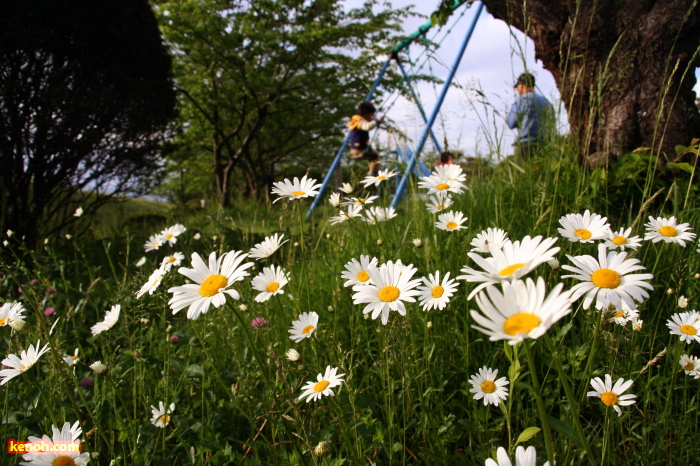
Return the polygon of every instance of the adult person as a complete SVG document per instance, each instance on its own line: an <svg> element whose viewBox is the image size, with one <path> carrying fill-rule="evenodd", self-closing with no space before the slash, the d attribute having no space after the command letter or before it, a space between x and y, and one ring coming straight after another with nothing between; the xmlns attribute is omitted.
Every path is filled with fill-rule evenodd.
<svg viewBox="0 0 700 466"><path fill-rule="evenodd" d="M535 82L534 76L529 73L523 73L518 78L514 87L518 95L506 118L509 128L518 130L515 155L519 162L530 157L540 148L542 143L546 140L554 124L554 114L552 104L543 96L534 92Z"/></svg>

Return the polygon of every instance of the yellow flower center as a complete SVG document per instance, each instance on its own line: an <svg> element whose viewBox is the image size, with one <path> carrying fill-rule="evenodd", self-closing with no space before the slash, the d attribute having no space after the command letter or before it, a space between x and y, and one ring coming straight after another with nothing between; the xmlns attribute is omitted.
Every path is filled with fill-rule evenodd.
<svg viewBox="0 0 700 466"><path fill-rule="evenodd" d="M592 235L590 231L586 229L579 229L574 232L574 234L583 240L588 240Z"/></svg>
<svg viewBox="0 0 700 466"><path fill-rule="evenodd" d="M694 369L694 365L693 362L689 362L685 364L684 369L690 371Z"/></svg>
<svg viewBox="0 0 700 466"><path fill-rule="evenodd" d="M438 207L437 205L437 210L440 211L444 209L444 205L439 205Z"/></svg>
<svg viewBox="0 0 700 466"><path fill-rule="evenodd" d="M357 280L361 282L365 282L371 278L365 270L363 270L357 274Z"/></svg>
<svg viewBox="0 0 700 466"><path fill-rule="evenodd" d="M177 259L176 257L172 256L168 258L168 262L172 263L176 261Z"/></svg>
<svg viewBox="0 0 700 466"><path fill-rule="evenodd" d="M514 272L522 268L526 264L522 263L518 263L511 265L503 269L499 272L499 275L504 276L511 276L515 273Z"/></svg>
<svg viewBox="0 0 700 466"><path fill-rule="evenodd" d="M433 287L431 294L434 298L440 298L444 293L444 289L443 287L438 285L438 286Z"/></svg>
<svg viewBox="0 0 700 466"><path fill-rule="evenodd" d="M375 179L379 180L382 180L386 178L386 176L382 175L383 176L379 176Z"/></svg>
<svg viewBox="0 0 700 466"><path fill-rule="evenodd" d="M601 268L593 273L591 277L592 283L596 286L600 288L604 288L611 289L617 288L621 282L621 278L619 274L615 271L610 269L605 268Z"/></svg>
<svg viewBox="0 0 700 466"><path fill-rule="evenodd" d="M481 388L484 393L492 393L496 390L496 386L494 382L493 381L487 380L488 381L484 381L481 385Z"/></svg>
<svg viewBox="0 0 700 466"><path fill-rule="evenodd" d="M75 361L75 360L79 359L79 356L77 355L73 355L75 356L71 356L71 360Z"/></svg>
<svg viewBox="0 0 700 466"><path fill-rule="evenodd" d="M24 365L23 365L17 370L23 371L27 369L28 367Z"/></svg>
<svg viewBox="0 0 700 466"><path fill-rule="evenodd" d="M202 296L209 297L216 295L220 289L225 287L228 282L226 277L220 274L216 274L208 277L204 280L200 286L200 293Z"/></svg>
<svg viewBox="0 0 700 466"><path fill-rule="evenodd" d="M295 191L291 193L294 196L301 196L305 194L307 194L303 191Z"/></svg>
<svg viewBox="0 0 700 466"><path fill-rule="evenodd" d="M330 384L330 382L325 380L323 380L315 384L314 389L316 393L324 391Z"/></svg>
<svg viewBox="0 0 700 466"><path fill-rule="evenodd" d="M51 466L75 466L76 464L73 458L63 455L57 457L51 462Z"/></svg>
<svg viewBox="0 0 700 466"><path fill-rule="evenodd" d="M2 326L6 325L6 324L9 319L7 318L0 318L0 326Z"/></svg>
<svg viewBox="0 0 700 466"><path fill-rule="evenodd" d="M616 237L612 239L613 244L618 245L623 245L627 244L627 240L625 237L621 236L616 236Z"/></svg>
<svg viewBox="0 0 700 466"><path fill-rule="evenodd" d="M441 183L437 185L436 189L441 190L445 190L449 188L450 187L449 184L445 183Z"/></svg>
<svg viewBox="0 0 700 466"><path fill-rule="evenodd" d="M449 222L446 226L447 228L451 230L454 229L458 227L458 224L455 222Z"/></svg>
<svg viewBox="0 0 700 466"><path fill-rule="evenodd" d="M678 233L676 228L672 226L664 226L659 229L659 233L664 236L669 237L673 237L677 236Z"/></svg>
<svg viewBox="0 0 700 466"><path fill-rule="evenodd" d="M308 325L302 330L302 334L309 334L313 331L315 327L312 325Z"/></svg>
<svg viewBox="0 0 700 466"><path fill-rule="evenodd" d="M380 290L378 296L382 302L393 302L397 300L400 294L400 290L394 286L386 286Z"/></svg>
<svg viewBox="0 0 700 466"><path fill-rule="evenodd" d="M623 317L625 312L622 310L615 313L614 318L621 318Z"/></svg>
<svg viewBox="0 0 700 466"><path fill-rule="evenodd" d="M512 336L523 333L528 333L539 325L541 321L537 315L530 313L519 312L507 318L503 325L503 329L507 334Z"/></svg>
<svg viewBox="0 0 700 466"><path fill-rule="evenodd" d="M280 287L279 283L275 282L272 282L267 285L266 290L267 292L272 293L276 292Z"/></svg>
<svg viewBox="0 0 700 466"><path fill-rule="evenodd" d="M359 198L359 202L362 203L366 202L365 201L365 198Z"/></svg>
<svg viewBox="0 0 700 466"><path fill-rule="evenodd" d="M170 417L167 415L163 415L161 416L161 420L164 424L168 424L170 421Z"/></svg>
<svg viewBox="0 0 700 466"><path fill-rule="evenodd" d="M696 335L697 331L697 330L694 326L686 324L687 325L684 325L680 326L680 331L685 334L688 335L692 336Z"/></svg>
<svg viewBox="0 0 700 466"><path fill-rule="evenodd" d="M166 240L172 239L175 236L171 233L167 235L166 236Z"/></svg>
<svg viewBox="0 0 700 466"><path fill-rule="evenodd" d="M609 407L617 404L618 400L618 396L614 393L610 391L606 391L608 392L604 392L601 396L601 400L605 405Z"/></svg>

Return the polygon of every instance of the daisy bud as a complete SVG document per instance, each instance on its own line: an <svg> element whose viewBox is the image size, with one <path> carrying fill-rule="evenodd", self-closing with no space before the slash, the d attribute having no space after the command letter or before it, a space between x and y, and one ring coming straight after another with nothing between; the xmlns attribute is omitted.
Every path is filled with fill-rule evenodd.
<svg viewBox="0 0 700 466"><path fill-rule="evenodd" d="M145 318L141 318L140 321L140 322L144 324L148 324L149 323L149 319Z"/></svg>
<svg viewBox="0 0 700 466"><path fill-rule="evenodd" d="M299 360L301 356L294 348L290 349L286 352L286 356L288 360L294 362Z"/></svg>
<svg viewBox="0 0 700 466"><path fill-rule="evenodd" d="M334 307L332 306L328 306L328 312L332 313L333 311L334 313Z"/></svg>
<svg viewBox="0 0 700 466"><path fill-rule="evenodd" d="M212 240L215 241L218 239L218 236L214 235L213 237L212 235Z"/></svg>
<svg viewBox="0 0 700 466"><path fill-rule="evenodd" d="M326 234L326 239L330 239L331 237L331 235L330 234Z"/></svg>
<svg viewBox="0 0 700 466"><path fill-rule="evenodd" d="M636 319L632 321L633 329L633 330L637 332L641 332L642 327L643 323L643 320L637 319Z"/></svg>
<svg viewBox="0 0 700 466"><path fill-rule="evenodd" d="M6 232L6 234L8 237L12 237L14 234L15 233L11 230L9 228Z"/></svg>
<svg viewBox="0 0 700 466"><path fill-rule="evenodd" d="M172 326L170 325L168 325L166 329L166 333L168 333L172 330Z"/></svg>
<svg viewBox="0 0 700 466"><path fill-rule="evenodd" d="M364 318L365 320L369 320L370 318L370 314L364 314Z"/></svg>
<svg viewBox="0 0 700 466"><path fill-rule="evenodd" d="M240 304L238 307L239 311L243 312L247 312L248 310L248 309L247 305L244 304Z"/></svg>
<svg viewBox="0 0 700 466"><path fill-rule="evenodd" d="M695 279L700 279L700 273L696 273L694 276Z"/></svg>
<svg viewBox="0 0 700 466"><path fill-rule="evenodd" d="M334 193L330 195L329 203L334 207L338 207L340 204L340 196L338 193Z"/></svg>
<svg viewBox="0 0 700 466"><path fill-rule="evenodd" d="M383 242L380 238L379 240L378 238L377 243L378 246L382 246L383 244Z"/></svg>
<svg viewBox="0 0 700 466"><path fill-rule="evenodd" d="M46 239L45 237L44 244L47 245L49 241L47 237Z"/></svg>
<svg viewBox="0 0 700 466"><path fill-rule="evenodd" d="M427 322L427 327L428 329L432 329L433 327L432 321L428 321L430 322Z"/></svg>
<svg viewBox="0 0 700 466"><path fill-rule="evenodd" d="M295 247L299 247L299 243L298 242L294 242L293 245Z"/></svg>
<svg viewBox="0 0 700 466"><path fill-rule="evenodd" d="M98 360L89 366L92 370L98 374L102 374L103 373L107 370L107 366L102 363Z"/></svg>
<svg viewBox="0 0 700 466"><path fill-rule="evenodd" d="M201 234L198 232L193 235L193 239L198 240L201 238Z"/></svg>
<svg viewBox="0 0 700 466"><path fill-rule="evenodd" d="M412 241L415 247L418 248L422 247L423 244L421 239L420 238L416 238L412 240Z"/></svg>
<svg viewBox="0 0 700 466"><path fill-rule="evenodd" d="M351 194L353 191L353 186L349 183L343 183L341 188L339 188L340 190L341 191L347 194Z"/></svg>
<svg viewBox="0 0 700 466"><path fill-rule="evenodd" d="M554 270L558 269L560 266L560 262L555 258L550 259L552 260L547 261L548 265Z"/></svg>
<svg viewBox="0 0 700 466"><path fill-rule="evenodd" d="M26 326L26 322L24 320L20 319L15 319L11 321L10 321L8 325L16 331L18 332L22 331L25 327Z"/></svg>
<svg viewBox="0 0 700 466"><path fill-rule="evenodd" d="M330 452L331 447L330 446L330 442L326 441L322 441L314 448L313 453L313 455L317 457L321 457L325 455Z"/></svg>
<svg viewBox="0 0 700 466"><path fill-rule="evenodd" d="M674 291L672 288L668 288L670 289L667 289L666 294L670 296L673 295Z"/></svg>
<svg viewBox="0 0 700 466"><path fill-rule="evenodd" d="M67 240L71 240L72 239L72 235L68 234L66 234L65 237Z"/></svg>
<svg viewBox="0 0 700 466"><path fill-rule="evenodd" d="M140 267L144 265L146 262L146 258L144 255L142 258L137 261L135 265L136 267Z"/></svg>
<svg viewBox="0 0 700 466"><path fill-rule="evenodd" d="M3 244L6 248L9 244L9 243L6 239L4 242L3 240Z"/></svg>
<svg viewBox="0 0 700 466"><path fill-rule="evenodd" d="M78 207L74 213L73 215L74 217L78 217L82 216L84 212L82 208L83 207Z"/></svg>
<svg viewBox="0 0 700 466"><path fill-rule="evenodd" d="M683 309L687 308L688 304L688 300L684 296L680 296L678 299L678 307Z"/></svg>

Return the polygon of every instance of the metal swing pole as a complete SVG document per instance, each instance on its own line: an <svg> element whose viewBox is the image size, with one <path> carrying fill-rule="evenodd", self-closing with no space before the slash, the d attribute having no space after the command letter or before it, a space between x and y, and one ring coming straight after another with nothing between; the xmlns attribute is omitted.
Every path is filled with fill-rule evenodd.
<svg viewBox="0 0 700 466"><path fill-rule="evenodd" d="M341 147L336 155L330 168L319 190L318 194L307 212L305 219L308 220L320 201L325 190L339 164L342 157L349 143L351 133L349 131ZM381 81L393 57L392 56L384 63L368 94L364 100L369 102Z"/></svg>
<svg viewBox="0 0 700 466"><path fill-rule="evenodd" d="M396 60L403 75L409 89L411 93L423 119L426 125L428 121L424 109L412 84L409 76L406 72L401 61L397 58ZM430 129L430 135L437 150L440 154L442 151L440 145L436 137L431 128Z"/></svg>
<svg viewBox="0 0 700 466"><path fill-rule="evenodd" d="M482 10L484 6L482 2L479 2L476 11L463 42L458 52L453 66L450 71L430 117L428 121L411 160L407 167L403 177L392 202L391 207L396 208L401 199L402 195L406 188L410 175L414 168L427 139L433 125L439 113L440 108L445 98L468 43L470 39Z"/></svg>

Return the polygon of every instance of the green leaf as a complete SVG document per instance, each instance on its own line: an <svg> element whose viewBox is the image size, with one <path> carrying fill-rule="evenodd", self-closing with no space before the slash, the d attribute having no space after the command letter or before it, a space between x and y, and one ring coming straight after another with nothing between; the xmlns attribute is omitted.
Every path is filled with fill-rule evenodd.
<svg viewBox="0 0 700 466"><path fill-rule="evenodd" d="M516 445L522 442L525 442L529 440L533 437L538 433L539 433L541 429L537 427L529 427L524 430L518 437L516 443Z"/></svg>
<svg viewBox="0 0 700 466"><path fill-rule="evenodd" d="M203 376L203 371L202 367L198 364L191 364L191 365L187 367L186 371L187 375L195 377L199 376Z"/></svg>
<svg viewBox="0 0 700 466"><path fill-rule="evenodd" d="M688 173L692 173L693 171L693 166L687 163L668 163L666 166L667 169L672 169L682 170Z"/></svg>
<svg viewBox="0 0 700 466"><path fill-rule="evenodd" d="M556 431L566 436L579 448L583 449L583 443L580 437L572 427L565 423L547 414L547 420L550 427Z"/></svg>

